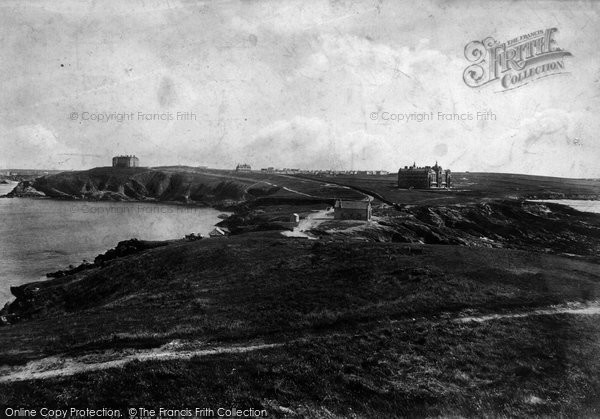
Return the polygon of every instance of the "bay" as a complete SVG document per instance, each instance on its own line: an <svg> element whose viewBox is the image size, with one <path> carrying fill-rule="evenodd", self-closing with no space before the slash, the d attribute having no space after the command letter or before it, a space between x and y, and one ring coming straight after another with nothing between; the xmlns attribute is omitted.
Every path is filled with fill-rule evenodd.
<svg viewBox="0 0 600 419"><path fill-rule="evenodd" d="M0 307L12 298L9 287L46 278L44 274L79 264L84 260L93 261L94 257L115 246L119 241L135 238L142 240L164 240L182 238L185 234L194 233L208 234L220 220L217 216L223 212L210 208L135 202L93 202L24 198L0 198ZM9 192L17 183L0 184L0 195Z"/></svg>

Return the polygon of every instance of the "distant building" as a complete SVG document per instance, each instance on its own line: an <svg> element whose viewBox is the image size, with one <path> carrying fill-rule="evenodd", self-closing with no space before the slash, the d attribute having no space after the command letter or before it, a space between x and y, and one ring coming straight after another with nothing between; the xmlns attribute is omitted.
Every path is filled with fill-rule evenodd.
<svg viewBox="0 0 600 419"><path fill-rule="evenodd" d="M444 170L437 163L433 166L417 167L415 163L411 166L406 166L398 170L398 188L404 188L428 189L435 188L451 188L451 170Z"/></svg>
<svg viewBox="0 0 600 419"><path fill-rule="evenodd" d="M251 171L251 167L249 164L243 163L245 164L238 164L236 167L236 171L241 172L249 172Z"/></svg>
<svg viewBox="0 0 600 419"><path fill-rule="evenodd" d="M124 168L127 167L139 167L139 159L134 155L123 155L121 156L116 156L112 158L112 167Z"/></svg>
<svg viewBox="0 0 600 419"><path fill-rule="evenodd" d="M261 168L261 172L266 173L275 173L276 171L274 167L269 167L267 168Z"/></svg>
<svg viewBox="0 0 600 419"><path fill-rule="evenodd" d="M354 201L337 199L334 208L334 219L341 220L370 220L372 215L371 201Z"/></svg>

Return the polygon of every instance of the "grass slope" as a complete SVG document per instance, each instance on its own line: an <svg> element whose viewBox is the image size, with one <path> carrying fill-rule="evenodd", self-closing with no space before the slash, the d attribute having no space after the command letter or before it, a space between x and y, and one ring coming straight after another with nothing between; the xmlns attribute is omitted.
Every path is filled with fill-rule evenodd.
<svg viewBox="0 0 600 419"><path fill-rule="evenodd" d="M410 247L389 243L293 240L262 233L219 239L177 243L113 261L109 266L30 286L39 289L30 294L43 308L38 317L0 329L0 357L5 365L59 354L80 355L102 350L159 346L175 339L200 340L207 343L288 342L284 347L238 355L232 354L177 361L151 361L70 377L0 385L0 404L87 404L128 403L167 405L234 405L267 409L274 415L284 415L286 406L301 415L357 415L361 416L477 414L519 415L563 412L570 415L594 413L599 399L597 325L592 319L562 315L501 320L485 323L456 323L450 319L460 312L499 312L544 306L569 301L597 300L600 290L599 265L576 259L511 250L439 246Z"/></svg>

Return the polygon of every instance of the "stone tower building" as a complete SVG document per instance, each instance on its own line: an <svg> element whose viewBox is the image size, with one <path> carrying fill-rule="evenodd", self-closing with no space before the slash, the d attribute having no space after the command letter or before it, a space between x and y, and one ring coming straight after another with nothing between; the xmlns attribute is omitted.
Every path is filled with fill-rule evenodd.
<svg viewBox="0 0 600 419"><path fill-rule="evenodd" d="M130 167L139 167L139 159L134 155L124 155L120 156L116 156L112 158L112 167L117 167L121 168Z"/></svg>

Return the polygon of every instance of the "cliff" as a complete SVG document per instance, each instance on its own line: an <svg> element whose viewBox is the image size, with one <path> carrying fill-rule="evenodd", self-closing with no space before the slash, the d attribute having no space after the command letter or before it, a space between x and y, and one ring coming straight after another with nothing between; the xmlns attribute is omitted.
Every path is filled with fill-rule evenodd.
<svg viewBox="0 0 600 419"><path fill-rule="evenodd" d="M84 171L64 172L21 182L7 197L44 196L54 198L123 201L170 201L190 203L200 203L210 205L232 201L243 201L252 182L250 180L225 178L203 173L189 173L143 168L121 168L103 167Z"/></svg>
<svg viewBox="0 0 600 419"><path fill-rule="evenodd" d="M21 181L10 193L5 196L10 197L44 197L45 195L44 193L38 190L32 186L32 181Z"/></svg>

